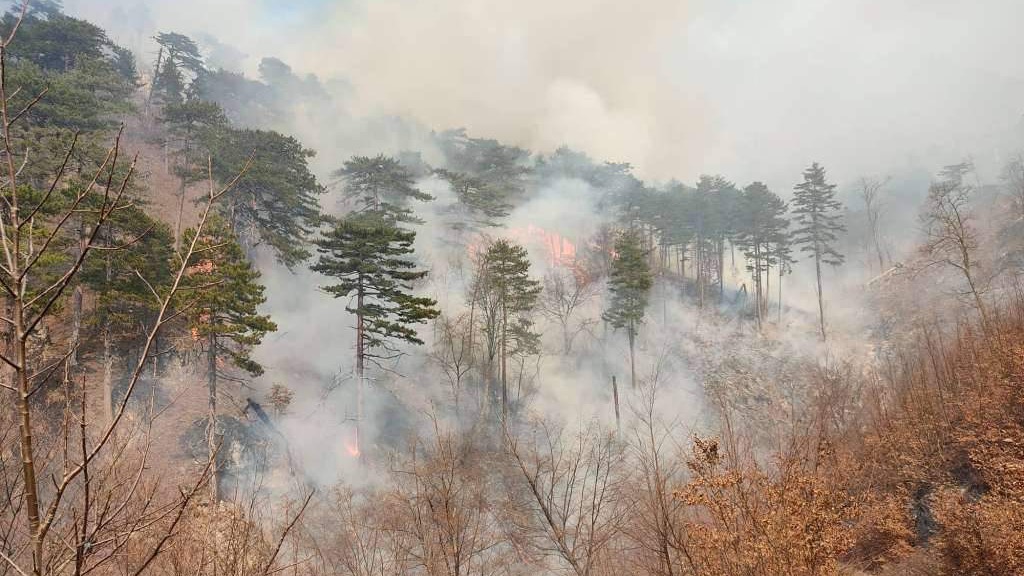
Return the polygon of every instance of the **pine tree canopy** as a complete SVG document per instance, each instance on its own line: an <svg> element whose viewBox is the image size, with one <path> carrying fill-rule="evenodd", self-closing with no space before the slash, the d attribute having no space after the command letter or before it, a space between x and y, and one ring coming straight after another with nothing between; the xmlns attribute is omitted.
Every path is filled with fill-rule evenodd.
<svg viewBox="0 0 1024 576"><path fill-rule="evenodd" d="M439 315L434 299L416 296L412 293L413 283L427 276L427 271L416 269L416 263L408 257L413 253L415 233L398 227L378 213L367 212L351 214L339 220L316 241L319 259L312 269L335 280L333 284L323 286L323 290L337 298L352 298L345 310L363 317L367 350L379 349L377 353L367 352L367 358L395 358L398 354L394 342L406 342L419 345L424 343L418 337L413 325L423 323Z"/></svg>
<svg viewBox="0 0 1024 576"><path fill-rule="evenodd" d="M243 169L250 155L254 153L252 165L228 193L222 208L223 213L232 217L232 227L244 242L255 244L262 243L269 245L282 263L291 267L309 256L306 244L310 233L319 220L320 210L318 197L324 190L310 170L307 162L315 153L303 147L296 139L271 131L225 128L207 131L202 143L208 148L213 159L214 178L222 182L229 181Z"/></svg>
<svg viewBox="0 0 1024 576"><path fill-rule="evenodd" d="M83 265L81 279L83 283L95 292L98 317L101 322L108 322L114 337L122 339L144 338L151 319L156 313L159 303L150 291L151 287L162 294L171 281L172 233L167 225L153 218L137 205L126 205L113 213L98 236L99 240L106 249L99 253L99 257L87 260Z"/></svg>
<svg viewBox="0 0 1024 576"><path fill-rule="evenodd" d="M836 266L843 264L844 258L834 247L839 232L846 231L842 221L842 204L835 198L836 186L827 182L825 169L815 161L803 174L804 181L795 186L793 199L791 205L796 227L792 234L794 245L801 245L801 250L818 256L824 263Z"/></svg>
<svg viewBox="0 0 1024 576"><path fill-rule="evenodd" d="M777 254L771 249L771 245L786 241L789 223L785 216L787 209L785 202L777 195L769 190L767 186L760 182L755 182L744 188L739 205L737 244L743 249L745 256L749 259L757 259L761 265L766 264L772 265L776 263Z"/></svg>
<svg viewBox="0 0 1024 576"><path fill-rule="evenodd" d="M225 221L218 217L212 217L197 242L197 249L190 262L187 288L184 292L182 306L189 307L191 324L195 334L201 338L212 337L217 358L225 358L238 368L254 376L262 374L264 368L250 357L251 349L260 343L265 334L276 330L276 325L269 316L260 314L258 309L265 301L264 288L259 282L260 274L246 258L244 252ZM196 233L190 228L184 235L184 244L189 246Z"/></svg>
<svg viewBox="0 0 1024 576"><path fill-rule="evenodd" d="M530 263L526 249L516 243L503 239L499 239L490 245L483 257L484 261L482 278L487 292L494 293L509 313L525 312L533 308L541 291L540 283L529 276Z"/></svg>
<svg viewBox="0 0 1024 576"><path fill-rule="evenodd" d="M343 167L334 172L333 176L343 179L345 196L357 205L357 211L378 211L397 222L417 222L408 205L410 200L429 201L434 198L415 187L415 178L410 170L397 159L381 154L373 157L356 156L345 162Z"/></svg>
<svg viewBox="0 0 1024 576"><path fill-rule="evenodd" d="M616 258L613 260L609 280L609 289L612 301L602 317L617 329L626 327L631 337L635 336L637 325L642 323L648 303L649 292L653 284L653 279L638 237L635 233L628 232L621 235L616 241L615 246Z"/></svg>
<svg viewBox="0 0 1024 576"><path fill-rule="evenodd" d="M192 73L194 78L198 77L206 72L206 67L197 45L192 39L185 35L174 32L160 32L155 38L157 43L166 50L166 58L177 66Z"/></svg>
<svg viewBox="0 0 1024 576"><path fill-rule="evenodd" d="M484 253L473 291L477 298L485 318L484 331L493 353L497 352L496 346L502 339L511 346L506 352L510 355L535 352L539 345L539 336L534 330L529 314L536 305L542 289L540 282L529 277L530 265L527 250L522 246L505 239L499 239L492 243Z"/></svg>
<svg viewBox="0 0 1024 576"><path fill-rule="evenodd" d="M474 176L470 174L439 169L436 174L448 181L461 205L465 207L469 217L474 218L476 225L488 227L500 225L495 220L508 216L512 207L504 193L500 189L489 185L482 177Z"/></svg>

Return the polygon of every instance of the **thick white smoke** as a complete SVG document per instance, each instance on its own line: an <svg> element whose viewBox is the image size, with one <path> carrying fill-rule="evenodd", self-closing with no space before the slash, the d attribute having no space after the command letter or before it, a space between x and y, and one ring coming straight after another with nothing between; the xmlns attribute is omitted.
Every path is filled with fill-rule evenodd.
<svg viewBox="0 0 1024 576"><path fill-rule="evenodd" d="M248 54L247 68L251 73L262 56L279 56L300 72L347 79L354 88L351 106L356 116L401 115L432 128L465 126L473 133L540 150L567 144L599 158L633 162L645 177L693 179L699 172L722 172L742 182L759 179L786 191L812 159L823 162L843 184L864 173L892 173L910 166L937 166L973 154L981 165L995 166L1018 145L1024 88L1024 72L1017 57L1024 49L1016 24L1024 15L1024 5L1015 0L988 0L983 2L850 0L733 2L656 0L637 3L590 0L505 2L466 0L415 2L409 0L261 2L237 0L66 0L67 8L105 26L145 56L155 56L148 38L157 29L210 34ZM307 133L330 129L330 123L307 127Z"/></svg>

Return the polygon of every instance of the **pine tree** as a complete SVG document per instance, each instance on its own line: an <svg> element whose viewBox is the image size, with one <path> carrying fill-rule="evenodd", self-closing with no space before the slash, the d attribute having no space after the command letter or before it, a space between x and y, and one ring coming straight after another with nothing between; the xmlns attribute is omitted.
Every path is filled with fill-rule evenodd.
<svg viewBox="0 0 1024 576"><path fill-rule="evenodd" d="M770 257L775 264L777 269L777 316L776 321L781 324L783 303L783 293L782 286L784 276L792 272L792 267L795 262L792 252L793 250L792 235L787 229L775 238L773 242L769 245Z"/></svg>
<svg viewBox="0 0 1024 576"><path fill-rule="evenodd" d="M213 177L222 182L229 181L253 160L244 174L228 193L220 210L245 248L250 249L261 243L268 245L280 261L290 268L309 257L307 240L320 218L319 195L325 191L309 168L308 161L316 153L304 147L294 138L272 131L224 128L204 131L201 142L213 157Z"/></svg>
<svg viewBox="0 0 1024 576"><path fill-rule="evenodd" d="M694 196L691 227L694 231L694 263L696 274L699 306L703 307L706 300L706 294L713 284L717 284L718 296L720 300L724 293L724 259L726 242L734 237L736 226L735 220L740 193L731 182L720 176L711 176L703 175L698 182Z"/></svg>
<svg viewBox="0 0 1024 576"><path fill-rule="evenodd" d="M276 326L267 315L260 314L258 308L265 302L264 287L259 283L260 273L252 267L226 222L218 217L210 221L197 242L197 249L190 263L190 273L185 306L190 310L190 321L194 337L206 346L208 393L208 445L212 464L211 477L211 492L215 500L221 496L217 470L218 432L217 397L219 380L240 381L229 369L233 367L252 376L260 376L264 368L249 355L267 333L276 330ZM186 246L190 244L196 232L190 229L184 234Z"/></svg>
<svg viewBox="0 0 1024 576"><path fill-rule="evenodd" d="M748 262L747 268L751 273L754 285L756 320L760 330L768 307L768 291L772 266L778 265L776 252L771 247L783 238L789 224L785 216L787 209L786 204L761 182L755 182L745 187L739 205L739 224L737 232L737 242Z"/></svg>
<svg viewBox="0 0 1024 576"><path fill-rule="evenodd" d="M421 191L415 185L415 178L410 170L396 159L381 154L374 157L355 156L345 163L342 168L334 172L334 176L343 179L345 196L356 205L357 212L370 211L378 212L397 222L417 222L408 205L410 200L427 201L432 200L432 196Z"/></svg>
<svg viewBox="0 0 1024 576"><path fill-rule="evenodd" d="M428 272L416 269L416 263L408 257L413 251L415 232L402 229L378 213L352 213L337 221L316 243L320 257L311 269L334 279L336 283L324 286L324 290L336 298L353 298L353 303L346 306L346 310L356 316L356 371L358 392L357 405L357 447L362 454L360 431L362 412L362 392L367 364L398 358L402 354L397 344L404 343L423 345L414 327L439 315L434 299L416 296L412 292L412 284L426 276Z"/></svg>
<svg viewBox="0 0 1024 576"><path fill-rule="evenodd" d="M455 194L463 213L453 227L457 229L469 228L476 229L499 226L498 220L509 215L512 206L507 195L504 190L490 184L482 177L460 172L439 169L434 172L448 182Z"/></svg>
<svg viewBox="0 0 1024 576"><path fill-rule="evenodd" d="M839 267L844 261L844 256L834 248L838 233L845 231L841 212L842 204L835 199L836 186L827 182L824 168L815 162L803 174L804 181L795 186L792 210L797 227L793 232L793 245L800 246L801 251L810 253L815 265L819 311L820 329L823 341L827 337L826 332L821 266L825 264Z"/></svg>
<svg viewBox="0 0 1024 576"><path fill-rule="evenodd" d="M540 283L529 276L530 264L526 248L505 239L499 239L491 244L482 256L473 291L481 310L484 335L487 343L488 364L488 379L492 384L494 394L494 359L498 360L502 415L502 423L507 422L509 406L507 363L510 356L535 352L538 345L538 336L533 330L529 314L537 304L541 289Z"/></svg>
<svg viewBox="0 0 1024 576"><path fill-rule="evenodd" d="M687 249L693 240L695 235L691 217L694 206L694 200L695 190L677 182L671 182L664 193L664 218L665 222L662 243L669 248L675 248L677 271L683 283L684 292L686 285L686 273Z"/></svg>
<svg viewBox="0 0 1024 576"><path fill-rule="evenodd" d="M174 146L179 164L174 171L180 180L178 195L178 206L174 230L174 247L177 252L180 245L186 188L188 184L208 177L207 170L206 154L201 154L196 142L204 132L225 129L228 122L219 105L193 98L179 102L169 102L163 108L160 120L167 127L168 137L165 141L165 147Z"/></svg>
<svg viewBox="0 0 1024 576"><path fill-rule="evenodd" d="M618 238L615 245L616 258L613 262L609 279L609 289L611 293L611 302L602 317L616 329L626 329L629 346L631 379L632 388L636 389L635 350L635 341L639 328L643 321L648 303L649 292L654 282L638 237L634 233L626 232Z"/></svg>
<svg viewBox="0 0 1024 576"><path fill-rule="evenodd" d="M153 96L159 103L164 105L179 104L184 102L186 89L185 80L179 65L175 60L166 57L158 67L154 76L152 87Z"/></svg>
<svg viewBox="0 0 1024 576"><path fill-rule="evenodd" d="M442 132L436 138L439 147L445 156L446 168L435 171L439 176L447 180L458 198L459 206L465 212L456 227L463 228L467 219L474 228L490 227L499 225L498 220L508 215L515 203L522 195L525 189L525 179L530 170L528 166L529 152L521 148L504 145L495 140L467 137L463 129Z"/></svg>
<svg viewBox="0 0 1024 576"><path fill-rule="evenodd" d="M154 328L152 324L159 308L149 289L163 292L172 278L169 264L172 260L171 233L167 226L155 220L135 205L127 205L112 215L104 229L99 232L99 244L103 249L97 257L86 262L82 270L82 283L92 291L94 302L94 318L90 323L91 337L84 340L86 344L93 342L99 344L100 363L102 370L103 412L107 422L112 421L115 402L113 395L113 367L115 360L119 358L127 365L131 365L130 355L122 351L139 349L144 345L146 335ZM87 231L93 226L93 222L85 222Z"/></svg>
<svg viewBox="0 0 1024 576"><path fill-rule="evenodd" d="M206 66L195 42L187 36L173 32L160 32L154 39L159 47L157 58L154 64L154 77L147 99L147 107L155 99L162 104L180 104L190 97L196 96L194 88L198 85L197 81L207 74Z"/></svg>
<svg viewBox="0 0 1024 576"><path fill-rule="evenodd" d="M164 60L172 62L183 72L191 73L193 81L207 72L206 66L195 41L185 35L174 32L160 32L154 39L160 47L164 54Z"/></svg>

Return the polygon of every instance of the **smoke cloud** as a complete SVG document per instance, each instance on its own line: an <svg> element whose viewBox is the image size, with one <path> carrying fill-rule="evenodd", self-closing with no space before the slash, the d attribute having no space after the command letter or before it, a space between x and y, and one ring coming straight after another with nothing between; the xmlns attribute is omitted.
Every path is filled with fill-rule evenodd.
<svg viewBox="0 0 1024 576"><path fill-rule="evenodd" d="M743 182L759 178L785 191L812 160L822 161L842 183L865 173L889 173L921 165L933 166L973 155L981 166L994 169L1020 142L1020 120L1024 98L1024 72L1017 59L1024 45L1015 25L1024 14L1024 6L1014 0L988 0L984 2L851 0L738 2L652 0L638 4L595 0L499 2L382 0L270 2L240 1L66 0L68 10L99 22L145 57L154 51L147 39L156 29L210 34L248 54L246 69L253 72L260 57L277 56L302 73L314 73L325 80L344 78L354 86L350 109L358 116L400 115L435 129L464 126L473 133L544 151L565 143L597 158L632 162L644 177L691 179L701 172L721 172Z"/></svg>

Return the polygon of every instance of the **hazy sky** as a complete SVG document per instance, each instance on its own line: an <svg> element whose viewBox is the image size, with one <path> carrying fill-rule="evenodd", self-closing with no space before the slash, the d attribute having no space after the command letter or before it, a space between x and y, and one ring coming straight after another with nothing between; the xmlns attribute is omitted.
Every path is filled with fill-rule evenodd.
<svg viewBox="0 0 1024 576"><path fill-rule="evenodd" d="M936 166L971 154L984 166L995 166L1019 145L1024 101L1024 34L1018 33L1024 10L1021 0L649 0L638 2L603 0L347 0L259 1L243 0L65 0L67 9L111 29L120 41L138 48L155 29L210 33L248 54L251 69L261 56L279 56L301 72L314 72L323 78L344 77L356 87L352 108L358 114L401 114L437 129L463 125L472 132L543 150L565 143L600 158L633 162L647 177L692 179L701 172L722 172L741 182L758 179L786 188L812 160L822 161L841 182L860 175Z"/></svg>

